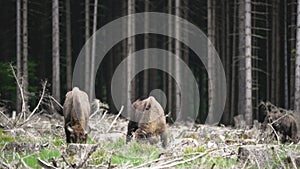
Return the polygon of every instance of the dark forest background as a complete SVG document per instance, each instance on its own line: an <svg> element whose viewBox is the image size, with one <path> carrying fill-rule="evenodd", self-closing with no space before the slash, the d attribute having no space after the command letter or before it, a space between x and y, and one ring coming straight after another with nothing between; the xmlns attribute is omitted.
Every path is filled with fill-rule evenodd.
<svg viewBox="0 0 300 169"><path fill-rule="evenodd" d="M19 78L27 74L24 68L28 67L28 89L25 93L29 96L29 105L35 105L38 100L42 81L47 79L52 86L48 86L48 90L59 102L63 103L65 93L71 89L68 68L72 70L78 55L88 36L92 35L95 23L97 29L110 22L129 13L138 13L147 11L169 13L185 18L206 33L218 52L225 70L227 82L227 100L221 123L226 125L233 124L233 117L239 114L243 115L250 124L255 119L262 121L265 115L259 108L259 102L268 100L277 106L289 109L294 109L299 113L298 98L300 85L297 81L296 69L297 51L296 47L297 17L297 0L232 0L228 1L206 0L194 1L188 0L95 0L76 1L67 0L0 0L0 107L6 107L7 112L18 109L17 86L8 63L12 63L20 74ZM107 54L98 71L96 81L96 97L110 105L112 114L117 112L110 95L110 83L113 72L120 62L128 55L130 39L126 39L112 48ZM134 99L147 94L152 90L158 88L164 90L169 99L167 105L166 112L174 112L176 108L175 81L170 82L167 74L158 70L148 70L135 77ZM197 123L203 123L207 116L210 92L207 72L200 60L188 47L180 42L180 56L189 66L197 80L201 99ZM147 48L158 48L175 51L177 41L161 35L146 34L135 36L133 42L135 51ZM53 37L59 37L59 54L55 53ZM18 38L20 36L21 48L19 52L21 59L21 69L18 68ZM58 34L54 33L55 28L53 18L58 16ZM59 81L55 81L56 77L52 72L59 66ZM55 15L54 2L58 2L59 15ZM246 95L246 90L250 83L251 96ZM55 57L60 59L58 65L52 64ZM20 25L17 24L18 12L20 12ZM247 37L251 39L250 47L246 42ZM248 47L251 52L250 57L246 54ZM23 42L28 37L28 47ZM97 4L96 20L94 8ZM26 78L22 78L22 83L26 84ZM21 10L16 7L19 1ZM250 79L246 78L251 70ZM19 25L21 34L17 34ZM249 61L251 66L245 67ZM55 93L55 89L59 89L59 93ZM251 34L246 33L250 28ZM24 52L25 47L29 52Z"/></svg>

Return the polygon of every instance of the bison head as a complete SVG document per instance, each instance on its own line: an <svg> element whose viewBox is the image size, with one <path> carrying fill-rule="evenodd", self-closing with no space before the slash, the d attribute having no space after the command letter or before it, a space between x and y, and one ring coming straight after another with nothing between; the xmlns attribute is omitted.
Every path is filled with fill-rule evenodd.
<svg viewBox="0 0 300 169"><path fill-rule="evenodd" d="M86 143L88 136L88 131L85 131L84 128L83 129L81 125L73 125L75 126L70 127L72 126L67 126L67 130L69 131L70 135L69 134L70 140L70 142L73 143Z"/></svg>

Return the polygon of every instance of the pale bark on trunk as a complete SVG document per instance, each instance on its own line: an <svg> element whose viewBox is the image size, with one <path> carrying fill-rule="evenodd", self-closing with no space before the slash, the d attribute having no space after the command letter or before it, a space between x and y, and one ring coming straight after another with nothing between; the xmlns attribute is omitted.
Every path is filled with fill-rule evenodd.
<svg viewBox="0 0 300 169"><path fill-rule="evenodd" d="M176 17L175 26L175 35L177 40L175 42L175 51L176 57L182 58L181 57L181 47L179 39L181 35L180 28L181 30L181 26L178 18L177 19ZM180 90L177 85L177 87L175 87L175 105L176 113L179 113L179 116L184 112L180 112L181 103ZM177 84L179 84L179 82L181 79L180 75L181 71L180 65L178 61L176 59L175 61L175 77L177 81ZM175 0L175 14L177 17L180 17L181 16L180 1L181 0ZM181 118L182 117L177 117L177 118Z"/></svg>
<svg viewBox="0 0 300 169"><path fill-rule="evenodd" d="M135 64L134 60L131 59L133 58L128 58L127 60L128 65L127 74L128 74L127 81L128 88L127 91L129 91L130 95L129 94L130 99L134 99L135 97L135 80L128 77L132 76L135 68ZM128 38L128 55L129 55L133 56L135 51L135 38L134 36ZM128 34L134 34L135 28L135 19L136 18L132 17L131 18L128 22ZM128 3L128 15L136 13L135 12L135 0L129 0Z"/></svg>
<svg viewBox="0 0 300 169"><path fill-rule="evenodd" d="M238 56L239 65L238 78L239 76L238 83L239 81L238 99L238 114L245 116L246 105L245 100L246 96L245 94L246 88L245 83L246 79L245 74L246 76L245 69L245 1L243 0L241 1L239 1L239 9L238 13L239 19L239 46L238 44L239 50L239 58Z"/></svg>
<svg viewBox="0 0 300 169"><path fill-rule="evenodd" d="M67 89L68 91L71 90L72 86L72 55L71 38L71 13L70 0L66 0L66 73Z"/></svg>
<svg viewBox="0 0 300 169"><path fill-rule="evenodd" d="M91 91L89 90L90 80L90 58L91 60L90 53L90 43L88 43L86 44L85 53L85 72L84 76L85 82L85 91ZM85 41L87 42L90 37L90 2L89 0L85 0Z"/></svg>
<svg viewBox="0 0 300 169"><path fill-rule="evenodd" d="M172 82L172 78L169 74L168 79L168 109L171 113L172 109L173 105L172 106L173 101L172 96L173 91ZM172 73L173 65L171 57L172 55L171 53L173 50L172 46L173 42L171 37L169 36L168 41L168 49L169 53L168 60L168 71ZM172 28L173 28L171 17L169 17L168 24L168 30L170 36L172 34L173 30ZM171 14L172 14L172 0L168 0L168 13Z"/></svg>
<svg viewBox="0 0 300 169"><path fill-rule="evenodd" d="M16 36L17 36L16 44L17 54L16 52L17 58L17 78L21 83L22 74L21 57L22 53L21 48L21 0L17 0L16 3L16 10L17 14L16 25ZM16 109L18 113L21 112L21 106L22 102L21 97L20 90L17 84L16 90L17 94L16 98L17 102L16 105Z"/></svg>
<svg viewBox="0 0 300 169"><path fill-rule="evenodd" d="M245 64L246 68L245 73L245 80L246 85L245 96L245 118L247 126L251 126L253 117L252 116L252 64L251 66L252 58L252 45L251 23L251 0L245 0Z"/></svg>
<svg viewBox="0 0 300 169"><path fill-rule="evenodd" d="M23 0L23 68L23 81L22 81L24 96L24 101L26 106L28 105L28 0ZM25 109L27 110L28 109L27 106ZM26 111L24 110L23 110L21 111Z"/></svg>
<svg viewBox="0 0 300 169"><path fill-rule="evenodd" d="M194 105L193 101L194 99L189 97L187 99L186 97L186 102L191 104L186 108L188 108L187 111L192 112L198 112L198 109L194 109ZM189 20L189 0L187 0L183 2L184 4L184 14L183 14L185 19L188 20ZM189 64L189 47L187 46L184 47L184 53L183 51L184 56L183 57L184 61L188 66ZM182 35L186 41L187 42L189 42L189 35L187 31L184 35ZM188 31L188 26L189 25L185 24L183 25L183 29ZM193 85L192 83L189 85L190 84L186 84L190 86L189 88L192 90L193 89ZM183 76L186 76L188 72L186 71L185 71ZM184 84L186 85L185 83Z"/></svg>
<svg viewBox="0 0 300 169"><path fill-rule="evenodd" d="M59 1L57 0L53 0L52 3L52 60L53 64L52 77L52 93L55 99L59 102L60 102L60 60L59 37Z"/></svg>
<svg viewBox="0 0 300 169"><path fill-rule="evenodd" d="M297 27L296 44L296 54L295 71L295 98L294 107L295 111L299 114L300 110L300 0L298 0L297 11Z"/></svg>
<svg viewBox="0 0 300 169"><path fill-rule="evenodd" d="M92 43L92 49L91 47L92 52L90 62L90 80L89 85L90 83L89 90L89 97L91 101L95 96L94 94L95 94L93 90L95 82L95 73L96 75L95 68L95 64L96 46L96 38L97 37L93 36ZM97 30L97 23L98 5L98 0L95 0L94 2L94 6L93 23L93 34L95 34Z"/></svg>
<svg viewBox="0 0 300 169"><path fill-rule="evenodd" d="M213 99L215 96L215 92L216 84L212 83L212 78L214 78L215 74L214 66L215 62L214 57L214 46L216 39L215 33L216 31L215 24L216 26L215 17L215 1L213 0L208 0L207 3L207 17L208 15L207 22L208 38L210 42L208 42L208 50L207 54L208 60L208 73L209 77L208 88L208 102L209 112L207 118L208 118L207 121L209 124L212 124L214 120L212 119L214 119L213 110L212 112L213 107L211 106L215 103L212 103Z"/></svg>

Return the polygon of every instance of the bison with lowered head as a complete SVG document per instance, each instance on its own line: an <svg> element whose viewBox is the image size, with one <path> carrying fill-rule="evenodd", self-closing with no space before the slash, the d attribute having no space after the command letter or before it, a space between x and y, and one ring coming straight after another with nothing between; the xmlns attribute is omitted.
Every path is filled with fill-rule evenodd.
<svg viewBox="0 0 300 169"><path fill-rule="evenodd" d="M63 111L65 122L65 127L66 139L67 143L86 143L87 139L87 135L88 125L90 113L90 108L89 99L87 94L76 87L74 87L72 91L70 91L66 94L66 98L63 107Z"/></svg>
<svg viewBox="0 0 300 169"><path fill-rule="evenodd" d="M132 105L135 110L134 117L132 118L136 121L134 121L131 119L128 124L128 129L126 138L126 142L130 141L134 133L135 137L137 140L146 139L152 144L157 142L157 136L160 136L162 143L162 145L165 149L167 145L167 132L166 134L167 129L166 120L163 109L156 99L152 96L151 96L147 98L141 98L135 101Z"/></svg>

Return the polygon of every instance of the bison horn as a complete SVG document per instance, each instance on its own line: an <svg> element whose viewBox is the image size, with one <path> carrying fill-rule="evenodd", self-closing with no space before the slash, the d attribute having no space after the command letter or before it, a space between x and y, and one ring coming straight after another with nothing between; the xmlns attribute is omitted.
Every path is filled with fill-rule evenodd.
<svg viewBox="0 0 300 169"><path fill-rule="evenodd" d="M75 131L69 126L68 125L67 130L70 131L72 133Z"/></svg>

